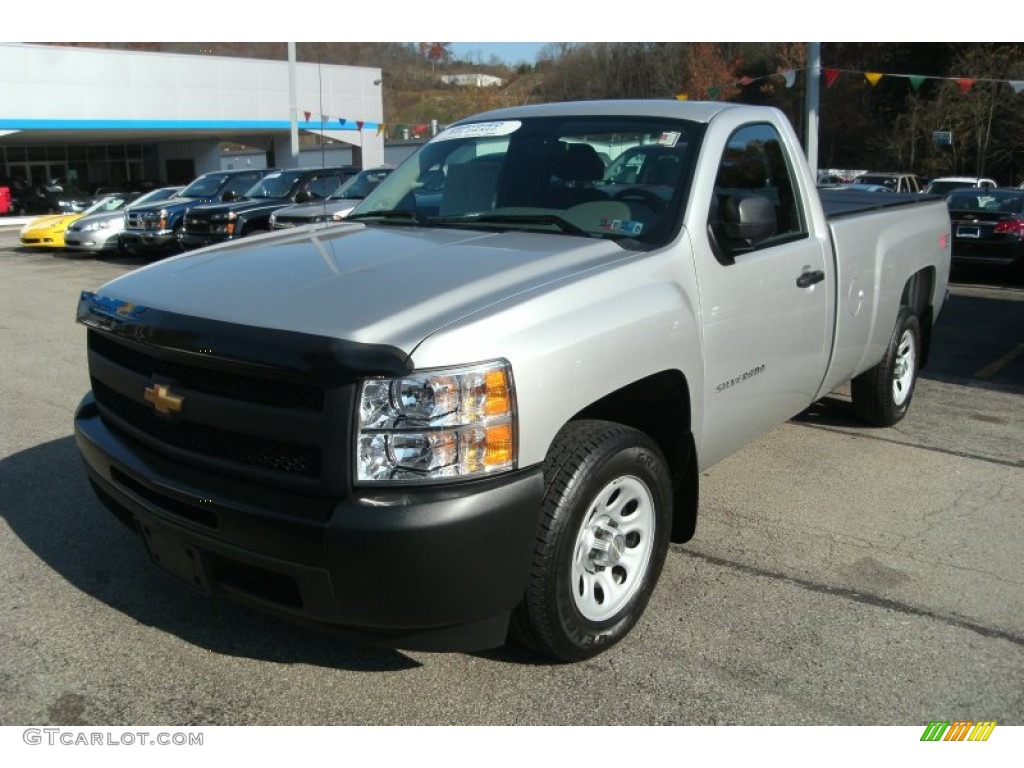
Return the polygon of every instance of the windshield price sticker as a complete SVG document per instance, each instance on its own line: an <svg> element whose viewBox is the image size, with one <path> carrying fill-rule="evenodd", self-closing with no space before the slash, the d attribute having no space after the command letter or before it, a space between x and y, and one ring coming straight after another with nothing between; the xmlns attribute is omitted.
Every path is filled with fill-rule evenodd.
<svg viewBox="0 0 1024 768"><path fill-rule="evenodd" d="M677 131L668 131L662 133L659 137L657 142L659 145L671 148L675 147L682 134Z"/></svg>
<svg viewBox="0 0 1024 768"><path fill-rule="evenodd" d="M521 121L515 120L513 121L501 121L469 124L450 127L434 137L433 142L457 139L505 136L510 134L521 128Z"/></svg>

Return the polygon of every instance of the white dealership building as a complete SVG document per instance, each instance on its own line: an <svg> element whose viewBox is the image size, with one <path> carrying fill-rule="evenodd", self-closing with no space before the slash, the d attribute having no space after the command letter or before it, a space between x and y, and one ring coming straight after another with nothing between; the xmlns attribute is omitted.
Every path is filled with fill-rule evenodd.
<svg viewBox="0 0 1024 768"><path fill-rule="evenodd" d="M0 42L0 184L15 179L38 185L57 178L80 187L119 186L143 180L182 184L207 171L249 168L355 164L368 168L384 162L383 105L380 68L298 63L208 55L188 55Z"/></svg>

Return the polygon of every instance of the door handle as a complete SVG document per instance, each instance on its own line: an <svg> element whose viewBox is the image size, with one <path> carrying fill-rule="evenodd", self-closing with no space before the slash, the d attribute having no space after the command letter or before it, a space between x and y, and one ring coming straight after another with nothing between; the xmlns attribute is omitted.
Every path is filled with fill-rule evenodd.
<svg viewBox="0 0 1024 768"><path fill-rule="evenodd" d="M808 270L810 271L805 271L797 278L796 283L797 286L803 288L809 287L825 279L825 273L820 270Z"/></svg>

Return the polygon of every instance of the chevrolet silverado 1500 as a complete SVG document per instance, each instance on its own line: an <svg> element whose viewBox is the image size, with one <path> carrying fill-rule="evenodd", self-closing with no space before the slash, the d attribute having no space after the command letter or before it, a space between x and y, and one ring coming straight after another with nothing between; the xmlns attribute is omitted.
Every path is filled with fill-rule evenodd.
<svg viewBox="0 0 1024 768"><path fill-rule="evenodd" d="M82 296L76 316L86 327L92 389L75 414L76 439L97 496L141 537L156 564L196 589L229 597L297 621L405 648L482 649L512 638L557 660L586 659L622 639L642 615L672 542L687 541L696 532L699 473L850 380L856 413L871 424L892 425L906 414L947 288L950 220L943 201L922 196L819 194L788 120L774 108L666 100L550 104L500 110L460 121L438 134L393 172L342 223L318 225L203 249L134 271Z"/></svg>

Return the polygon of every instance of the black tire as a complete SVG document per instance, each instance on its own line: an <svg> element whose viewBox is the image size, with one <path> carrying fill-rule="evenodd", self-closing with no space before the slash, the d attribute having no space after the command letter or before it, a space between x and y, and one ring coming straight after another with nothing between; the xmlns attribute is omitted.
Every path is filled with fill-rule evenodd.
<svg viewBox="0 0 1024 768"><path fill-rule="evenodd" d="M544 655L563 661L577 661L597 655L623 639L641 616L656 585L667 552L672 521L672 491L669 471L660 450L650 438L634 429L607 421L576 421L565 426L553 442L544 465L545 491L531 574L524 599L513 614L510 630L511 638Z"/></svg>
<svg viewBox="0 0 1024 768"><path fill-rule="evenodd" d="M920 341L921 337L919 320L910 308L903 306L899 312L893 333L883 358L877 365L855 378L851 384L851 394L856 415L861 420L872 425L886 427L896 424L907 414L917 379L918 362L921 358Z"/></svg>

